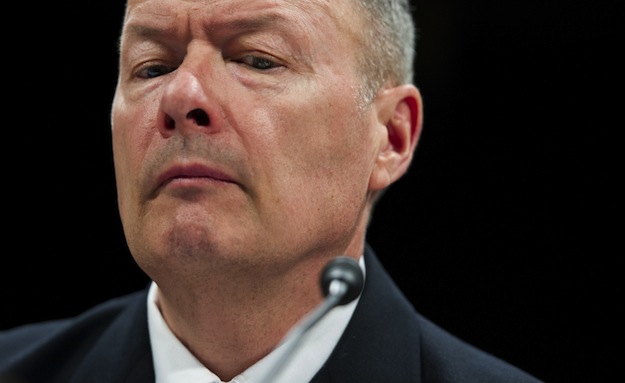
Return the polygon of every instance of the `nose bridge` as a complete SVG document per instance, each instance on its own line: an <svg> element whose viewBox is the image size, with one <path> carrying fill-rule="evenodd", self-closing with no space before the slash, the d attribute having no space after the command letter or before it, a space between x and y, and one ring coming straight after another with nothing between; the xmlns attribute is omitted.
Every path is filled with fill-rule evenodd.
<svg viewBox="0 0 625 383"><path fill-rule="evenodd" d="M162 134L166 136L178 131L182 132L200 129L206 131L213 130L219 123L219 102L211 95L210 87L215 86L213 69L209 63L210 55L205 53L204 55L198 54L188 54L177 69L169 75L163 90L161 101L161 112L162 116L159 128Z"/></svg>

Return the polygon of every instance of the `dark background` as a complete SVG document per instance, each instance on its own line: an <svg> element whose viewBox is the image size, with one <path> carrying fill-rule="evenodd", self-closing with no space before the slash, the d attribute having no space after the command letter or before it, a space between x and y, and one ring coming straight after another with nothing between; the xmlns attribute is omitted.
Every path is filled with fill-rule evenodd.
<svg viewBox="0 0 625 383"><path fill-rule="evenodd" d="M621 0L563 1L415 0L419 35L416 79L424 98L425 120L423 133L410 173L388 192L376 211L369 238L390 273L421 313L462 338L550 382L605 382L616 378L617 350L622 351L622 296L617 290L622 272L619 259L623 254L620 203L617 180L624 175L617 163L617 131L623 129L622 64L617 63L623 49L622 14L616 9ZM122 15L122 3L84 0L39 6L6 16L18 22L7 36L5 50L5 126L5 249L0 271L0 329L24 323L73 315L108 298L146 286L147 281L127 252L117 215L110 143L109 109L116 78L116 39Z"/></svg>

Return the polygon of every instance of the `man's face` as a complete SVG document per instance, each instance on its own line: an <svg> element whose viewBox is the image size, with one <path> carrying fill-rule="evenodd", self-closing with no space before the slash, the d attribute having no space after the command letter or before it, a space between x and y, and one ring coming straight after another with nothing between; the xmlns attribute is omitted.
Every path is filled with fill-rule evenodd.
<svg viewBox="0 0 625 383"><path fill-rule="evenodd" d="M358 47L352 35L360 29L360 20L347 0L130 0L122 37L120 75L112 110L113 146L120 212L130 248L142 265L182 258L197 266L208 260L246 262L274 261L315 254L342 254L353 242L357 225L362 225L369 180L380 143L380 134L375 111L358 109L358 90L362 83L357 71Z"/></svg>

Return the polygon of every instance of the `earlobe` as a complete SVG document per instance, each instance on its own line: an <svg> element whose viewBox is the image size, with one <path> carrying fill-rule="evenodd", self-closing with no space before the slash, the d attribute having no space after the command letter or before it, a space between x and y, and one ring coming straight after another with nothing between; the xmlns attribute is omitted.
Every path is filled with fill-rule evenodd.
<svg viewBox="0 0 625 383"><path fill-rule="evenodd" d="M378 153L373 173L372 173L369 186L370 190L382 190L400 178L408 169L421 132L423 118L422 113L422 102L420 93L414 85L407 84L382 91L376 101L378 112L379 122L385 128L383 140Z"/></svg>

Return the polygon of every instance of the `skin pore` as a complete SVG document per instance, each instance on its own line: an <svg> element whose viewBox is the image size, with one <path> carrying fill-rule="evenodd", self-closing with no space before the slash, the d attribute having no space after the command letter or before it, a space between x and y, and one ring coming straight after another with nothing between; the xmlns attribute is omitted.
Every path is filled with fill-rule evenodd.
<svg viewBox="0 0 625 383"><path fill-rule="evenodd" d="M329 259L342 254L357 258L361 255L374 194L401 177L408 168L421 128L421 98L412 84L385 88L364 110L358 99L363 80L357 71L358 46L353 38L363 21L349 0L129 0L120 43L120 72L112 108L113 147L120 214L130 249L138 264L159 286L159 308L173 332L203 364L227 381L267 354L293 325L322 299L318 286L319 272Z"/></svg>

